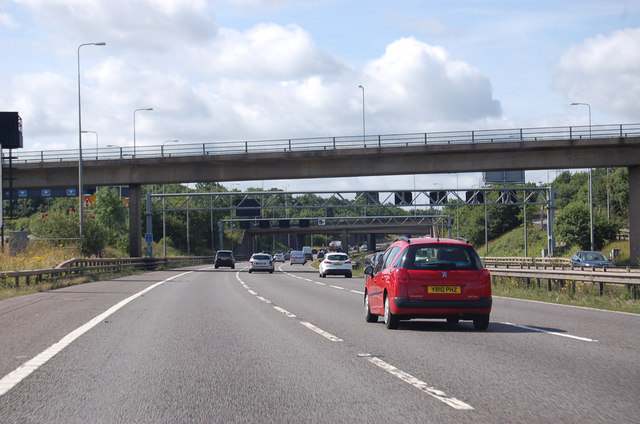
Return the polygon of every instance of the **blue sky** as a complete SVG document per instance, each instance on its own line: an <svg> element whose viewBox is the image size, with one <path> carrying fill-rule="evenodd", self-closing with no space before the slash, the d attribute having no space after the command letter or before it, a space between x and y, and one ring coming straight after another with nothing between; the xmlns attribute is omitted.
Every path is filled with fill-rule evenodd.
<svg viewBox="0 0 640 424"><path fill-rule="evenodd" d="M357 86L364 85L367 134L375 134L588 124L586 108L570 106L571 101L591 104L593 125L639 122L640 105L640 1L487 1L225 0L0 0L0 111L19 111L24 123L24 150L77 149L77 48L82 43L106 41L107 47L87 46L81 49L81 68L83 129L98 132L101 145L132 146L132 114L135 109L153 107L154 111L137 114L136 131L138 145L161 144L164 140L179 139L181 144L232 140L354 135L361 134L362 93ZM414 177L369 178L330 181L331 187L349 189L412 188ZM479 174L416 176L417 188L469 186L479 183ZM278 181L248 183L255 186L321 190L327 181ZM527 173L533 182L553 178L553 172ZM91 133L84 143L92 145Z"/></svg>

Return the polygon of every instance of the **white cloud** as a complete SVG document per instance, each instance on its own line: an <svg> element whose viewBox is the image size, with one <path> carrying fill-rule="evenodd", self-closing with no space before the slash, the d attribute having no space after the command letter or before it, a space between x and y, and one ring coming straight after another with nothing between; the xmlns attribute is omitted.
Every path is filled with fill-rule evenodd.
<svg viewBox="0 0 640 424"><path fill-rule="evenodd" d="M412 38L403 38L390 44L381 58L372 61L365 67L365 74L374 95L371 108L373 112L382 116L399 117L403 116L421 121L471 121L501 115L500 103L493 99L490 81L479 70L462 61L452 59L444 48L427 44Z"/></svg>
<svg viewBox="0 0 640 424"><path fill-rule="evenodd" d="M5 13L0 13L0 29L14 29L19 27L18 23L15 20L12 15Z"/></svg>
<svg viewBox="0 0 640 424"><path fill-rule="evenodd" d="M311 75L338 72L341 66L336 59L327 52L320 49L314 42L309 34L296 25L281 26L274 24L260 24L244 32L228 29L222 29L218 39L207 53L210 72L215 74L232 76L236 78L252 77L256 78L295 79Z"/></svg>
<svg viewBox="0 0 640 424"><path fill-rule="evenodd" d="M204 42L214 36L216 29L207 12L207 2L203 0L182 0L178 2L169 0L15 0L29 8L43 23L68 37L93 40L97 37L119 44L124 48L132 46L151 48L161 50L177 42Z"/></svg>
<svg viewBox="0 0 640 424"><path fill-rule="evenodd" d="M617 31L608 36L601 35L588 39L582 43L572 46L562 55L557 66L557 75L555 81L555 87L564 93L568 101L584 102L589 103L592 107L608 113L618 114L635 119L640 115L640 73L640 28L635 28Z"/></svg>

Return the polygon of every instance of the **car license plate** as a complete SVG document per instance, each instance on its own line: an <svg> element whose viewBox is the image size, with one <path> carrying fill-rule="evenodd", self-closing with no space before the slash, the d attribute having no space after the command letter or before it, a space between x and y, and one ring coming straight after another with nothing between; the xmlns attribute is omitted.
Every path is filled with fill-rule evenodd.
<svg viewBox="0 0 640 424"><path fill-rule="evenodd" d="M428 286L428 293L439 294L460 294L461 292L461 287L459 286Z"/></svg>
<svg viewBox="0 0 640 424"><path fill-rule="evenodd" d="M340 262L337 262L333 264L336 266L341 266L344 264Z"/></svg>

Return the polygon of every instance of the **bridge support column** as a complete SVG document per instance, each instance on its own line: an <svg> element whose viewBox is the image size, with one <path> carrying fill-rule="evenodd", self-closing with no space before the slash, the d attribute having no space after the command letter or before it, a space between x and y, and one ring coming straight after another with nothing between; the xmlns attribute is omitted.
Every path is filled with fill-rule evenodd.
<svg viewBox="0 0 640 424"><path fill-rule="evenodd" d="M129 239L130 246L129 251L130 257L141 257L142 255L142 192L140 184L131 184L129 187L129 227L130 225Z"/></svg>
<svg viewBox="0 0 640 424"><path fill-rule="evenodd" d="M302 250L302 248L305 244L306 238L306 234L296 234L295 237L295 248L292 250Z"/></svg>
<svg viewBox="0 0 640 424"><path fill-rule="evenodd" d="M344 252L348 254L349 254L349 236L348 231L345 229L341 231L341 235L342 241L341 239L343 253Z"/></svg>
<svg viewBox="0 0 640 424"><path fill-rule="evenodd" d="M375 252L376 250L376 233L369 233L367 237L367 251L370 252Z"/></svg>
<svg viewBox="0 0 640 424"><path fill-rule="evenodd" d="M630 254L630 261L631 265L638 265L638 261L640 258L640 166L628 167L629 179L629 232Z"/></svg>

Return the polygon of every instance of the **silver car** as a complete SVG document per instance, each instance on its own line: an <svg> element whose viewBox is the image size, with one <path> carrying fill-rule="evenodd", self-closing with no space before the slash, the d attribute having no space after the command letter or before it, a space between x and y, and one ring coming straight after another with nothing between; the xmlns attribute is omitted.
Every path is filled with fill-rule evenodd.
<svg viewBox="0 0 640 424"><path fill-rule="evenodd" d="M274 263L271 255L263 253L256 253L251 256L249 263L249 267L248 272L250 273L254 271L267 271L270 273L274 273Z"/></svg>

